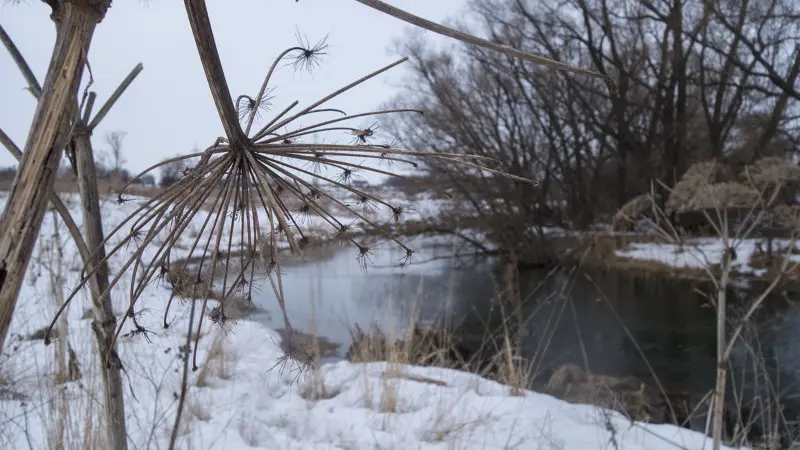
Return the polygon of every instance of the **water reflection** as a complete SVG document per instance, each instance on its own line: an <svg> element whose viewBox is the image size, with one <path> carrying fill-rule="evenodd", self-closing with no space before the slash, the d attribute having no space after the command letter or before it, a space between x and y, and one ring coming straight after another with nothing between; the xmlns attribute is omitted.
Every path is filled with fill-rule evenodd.
<svg viewBox="0 0 800 450"><path fill-rule="evenodd" d="M703 292L710 292L710 286L700 281L682 281L634 277L619 273L585 273L537 270L520 273L520 295L524 300L522 315L527 321L521 332L524 356L534 361L542 377L546 378L550 370L566 363L580 364L597 373L619 376L634 376L647 380L654 371L667 389L703 393L712 389L716 365L715 314ZM377 322L384 330L402 332L413 310L424 324L442 320L455 325L470 338L477 340L500 325L503 317L499 292L505 288L501 270L492 262L448 258L454 252L450 246L439 246L417 253L417 260L431 261L404 269L392 267L405 253L386 247L373 257L374 267L365 275L358 266L354 249L344 249L326 260L288 268L283 278L288 310L296 328L306 331L316 330L321 336L342 344L341 353L345 352L349 336L347 328L356 322L364 327ZM768 300L754 321L759 325L760 347L771 374L789 394L784 398L796 410L800 410L799 387L792 385L800 382L800 345L795 337L800 326L800 304L791 302L779 293ZM732 363L739 379L752 379L753 363L744 346L738 345ZM272 312L270 318L263 317L271 327L281 327L277 304L269 287L263 286L259 305ZM747 293L730 292L734 302Z"/></svg>

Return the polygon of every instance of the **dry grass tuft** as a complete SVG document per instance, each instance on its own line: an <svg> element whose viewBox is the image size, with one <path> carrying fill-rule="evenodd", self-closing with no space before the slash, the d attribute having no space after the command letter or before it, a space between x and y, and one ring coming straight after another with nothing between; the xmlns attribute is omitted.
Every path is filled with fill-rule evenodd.
<svg viewBox="0 0 800 450"><path fill-rule="evenodd" d="M198 420L204 422L209 422L212 418L210 410L207 406L195 400L190 400L187 404L187 412L189 413L189 417L194 420Z"/></svg>
<svg viewBox="0 0 800 450"><path fill-rule="evenodd" d="M381 393L379 409L381 413L398 413L398 405L399 387L397 381L386 379L383 382L383 388Z"/></svg>
<svg viewBox="0 0 800 450"><path fill-rule="evenodd" d="M347 359L354 362L387 361L392 363L442 367L467 370L473 361L476 351L465 346L449 331L445 329L419 326L415 325L403 339L390 339L379 329L374 326L370 332L365 332L356 324L355 330L351 330L351 344L346 354Z"/></svg>
<svg viewBox="0 0 800 450"><path fill-rule="evenodd" d="M633 419L640 421L652 421L654 411L651 405L653 394L648 391L646 384L633 377L620 378L602 375L596 375L588 373L578 366L569 364L560 367L552 374L545 388L546 392L573 403L593 404L601 407L618 411Z"/></svg>
<svg viewBox="0 0 800 450"><path fill-rule="evenodd" d="M205 363L198 373L195 384L199 387L204 387L209 386L209 381L211 377L223 380L230 379L234 363L236 359L236 354L225 347L225 333L217 329L207 355Z"/></svg>
<svg viewBox="0 0 800 450"><path fill-rule="evenodd" d="M422 383L431 384L444 387L449 385L446 382L426 377L418 376L410 374L402 370L398 367L396 365L392 365L382 376L386 379L402 379L415 382Z"/></svg>
<svg viewBox="0 0 800 450"><path fill-rule="evenodd" d="M250 414L243 413L238 416L237 429L241 437L246 444L252 447L256 447L260 446L262 439L258 425Z"/></svg>

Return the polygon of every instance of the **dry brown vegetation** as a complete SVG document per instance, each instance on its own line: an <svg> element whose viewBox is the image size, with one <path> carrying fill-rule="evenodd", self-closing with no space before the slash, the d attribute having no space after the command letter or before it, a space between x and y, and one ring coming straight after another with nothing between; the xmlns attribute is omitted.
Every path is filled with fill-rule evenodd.
<svg viewBox="0 0 800 450"><path fill-rule="evenodd" d="M405 365L434 366L468 371L497 381L508 386L511 395L524 395L525 389L536 389L573 403L590 404L620 412L634 420L659 423L674 423L671 411L676 410L679 425L691 417L688 400L675 395L667 398L653 385L632 377L621 378L588 373L580 367L569 364L556 369L545 384L537 384L533 377L534 371L529 362L515 356L517 351L508 339L500 348L487 342L481 343L482 351L459 343L453 332L445 329L415 326L404 338L390 339L376 327L366 333L356 326L346 357L353 362L389 361L389 369L383 376L388 379L398 378L439 385L447 385L444 381L411 375L401 368ZM396 405L397 389L388 380L380 400L382 405Z"/></svg>

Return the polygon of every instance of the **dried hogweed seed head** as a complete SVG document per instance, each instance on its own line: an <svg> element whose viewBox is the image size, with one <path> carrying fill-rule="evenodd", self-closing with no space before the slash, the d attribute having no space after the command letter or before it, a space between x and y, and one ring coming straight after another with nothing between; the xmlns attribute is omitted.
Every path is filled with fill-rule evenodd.
<svg viewBox="0 0 800 450"><path fill-rule="evenodd" d="M371 257L373 253L373 248L365 244L358 244L357 247L359 253L357 257L357 261L364 272L366 272L368 265L372 263Z"/></svg>
<svg viewBox="0 0 800 450"><path fill-rule="evenodd" d="M272 100L274 99L274 95L272 95L273 89L270 89L264 93L258 102L249 96L245 95L240 95L236 100L236 105L239 118L242 122L252 114L254 114L255 118L260 118L262 112L268 112L272 104Z"/></svg>
<svg viewBox="0 0 800 450"><path fill-rule="evenodd" d="M405 255L398 260L400 267L404 267L408 264L414 253L415 252L411 249L406 248Z"/></svg>
<svg viewBox="0 0 800 450"><path fill-rule="evenodd" d="M394 222L398 223L401 217L401 216L409 214L413 212L413 208L407 205L403 206L392 207L392 214Z"/></svg>
<svg viewBox="0 0 800 450"><path fill-rule="evenodd" d="M284 234L292 252L309 244L307 233L295 221L291 211L298 204L305 203L304 210L311 210L330 226L338 241L356 243L359 263L366 270L373 247L354 242L352 225L342 225L341 210L380 232L382 236L402 245L388 230L374 223L334 196L357 194L355 187L343 186L356 180L355 171L387 174L369 165L348 163L352 157L406 162L402 157L426 156L420 153L379 144L376 137L377 123L365 128L356 128L339 122L354 119L340 111L318 107L346 91L402 63L403 59L373 72L298 113L289 112L296 104L289 105L254 134L248 133L255 115L264 104L272 67L257 97L242 96L233 104L240 114L247 116L247 152L233 146L228 138L220 138L202 154L200 162L157 195L145 200L141 209L127 217L122 226L130 220L149 235L170 234L164 239L144 241L156 251L142 277L131 277L131 306L143 293L141 278L165 277L169 270L169 252L176 244L190 249L187 260L199 260L198 274L204 270L217 276L223 266L225 279L239 279L233 271L239 270L239 275L245 284L252 276L244 278L242 265L230 264L239 255L262 242L261 230L267 229L270 245L275 245L279 234ZM300 46L283 53L272 66L285 56L294 59L295 67L308 69L316 65L328 46L324 39L312 47L306 40ZM356 145L312 144L293 144L307 136L313 138L335 130L349 133ZM281 276L278 252L260 253L267 267L267 275ZM201 155L198 151L165 161L177 175L186 163ZM198 223L198 219L208 219L192 242L179 242L188 225ZM297 121L333 112L346 116L321 120L311 126L295 127ZM285 309L282 288L279 278L272 286L280 303L287 329L291 329ZM356 198L356 206L369 207L369 198L376 200L375 195L361 195ZM325 167L319 173L311 173L302 169L309 161ZM359 114L358 117L408 112L412 110L389 110ZM220 308L211 322L224 322L228 319ZM240 211L241 223L225 219L232 208L234 219ZM141 258L140 252L127 261L129 266ZM393 209L396 220L407 208ZM198 283L183 283L191 293ZM318 190L315 186L320 182L333 188ZM91 276L82 276L80 288L86 285ZM469 157L464 159L473 169L475 160ZM460 158L451 154L437 154L437 157ZM122 329L125 319L136 320L125 315L117 330ZM425 186L437 189L421 180L411 179ZM338 179L346 183L338 183L332 178L341 171ZM196 344L193 369L197 368ZM113 280L109 289L113 289L118 280ZM298 230L299 239L295 239L294 229ZM196 333L199 339L201 320ZM76 296L72 293L66 303Z"/></svg>
<svg viewBox="0 0 800 450"><path fill-rule="evenodd" d="M351 238L352 225L348 224L340 224L339 227L335 233L333 239L336 244L343 245L348 242Z"/></svg>
<svg viewBox="0 0 800 450"><path fill-rule="evenodd" d="M355 136L352 143L357 144L369 144L368 140L374 136L375 132L378 128L377 123L373 123L371 126L361 129L355 129L350 132Z"/></svg>
<svg viewBox="0 0 800 450"><path fill-rule="evenodd" d="M117 204L121 205L126 203L132 201L132 198L125 196L122 194L118 194L117 200Z"/></svg>
<svg viewBox="0 0 800 450"><path fill-rule="evenodd" d="M295 70L303 70L310 71L316 68L320 65L322 57L327 55L326 51L328 47L327 40L327 36L312 46L306 37L302 35L298 32L295 34L300 48L297 53L292 63Z"/></svg>

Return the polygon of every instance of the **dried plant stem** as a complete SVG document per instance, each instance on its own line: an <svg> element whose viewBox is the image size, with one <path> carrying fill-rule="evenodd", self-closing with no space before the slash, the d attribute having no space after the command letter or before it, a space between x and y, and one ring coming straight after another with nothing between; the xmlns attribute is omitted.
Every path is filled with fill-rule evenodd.
<svg viewBox="0 0 800 450"><path fill-rule="evenodd" d="M206 6L204 0L184 0L184 3L200 57L214 101L227 137L232 146L236 148L243 146L247 139L239 124L234 105L220 60Z"/></svg>
<svg viewBox="0 0 800 450"><path fill-rule="evenodd" d="M350 152L357 151L362 153L385 154L433 158L452 157L458 160L482 160L488 162L499 163L496 159L491 157L471 154L463 154L443 152L431 152L415 151L393 148L387 146L373 145L360 145L314 144L307 143L291 144L267 144L260 142L254 145L255 152L260 153L270 153L293 152L316 150L326 153L339 152Z"/></svg>
<svg viewBox="0 0 800 450"><path fill-rule="evenodd" d="M286 55L294 51L304 51L303 47L292 47L281 53L275 60L268 71L264 81L254 101L256 107L253 108L249 115L247 124L244 133L248 136L257 112L257 105L259 105L266 91L268 84L277 65Z"/></svg>
<svg viewBox="0 0 800 450"><path fill-rule="evenodd" d="M48 199L52 206L58 213L68 230L74 242L83 261L87 261L90 253L78 227L70 214L68 209L56 192L51 189ZM17 161L22 160L22 152L4 131L0 128L0 144L3 144Z"/></svg>
<svg viewBox="0 0 800 450"><path fill-rule="evenodd" d="M28 88L37 100L41 94L42 89L33 72L20 52L10 37L0 24L0 39L9 52L20 70L28 85Z"/></svg>
<svg viewBox="0 0 800 450"><path fill-rule="evenodd" d="M731 268L731 257L726 253L723 258L716 299L717 313L717 372L715 386L715 394L712 400L713 420L712 427L713 449L719 450L723 439L723 428L728 360L725 355L727 333L726 335L727 313L727 290ZM725 248L729 248L727 234L722 236Z"/></svg>
<svg viewBox="0 0 800 450"><path fill-rule="evenodd" d="M89 4L82 2L64 2L52 3L54 10L53 17L57 24L57 37L49 67L15 182L8 198L0 223L0 258L4 259L8 272L0 289L0 350L3 347L25 273L42 223L47 201L53 185L63 146L67 142L68 124L74 113L74 104L87 52L96 26L109 6L110 1L100 1Z"/></svg>
<svg viewBox="0 0 800 450"><path fill-rule="evenodd" d="M83 226L88 246L94 250L88 259L84 262L85 267L95 272L90 281L93 317L92 327L99 352L98 356L102 373L104 391L107 441L112 448L127 450L127 433L121 372L121 365L111 338L116 323L110 295L102 295L108 288L108 276L109 272L103 243L104 239L98 189L98 181L95 162L88 129L79 128L73 137L83 217ZM103 364L106 355L113 355L113 364Z"/></svg>
<svg viewBox="0 0 800 450"><path fill-rule="evenodd" d="M355 0L358 2L381 12L418 27L473 45L484 48L503 54L549 67L557 70L604 79L612 94L616 94L616 88L613 81L607 76L595 71L575 67L544 57L521 51L508 46L495 43L449 28L399 9L379 0Z"/></svg>
<svg viewBox="0 0 800 450"><path fill-rule="evenodd" d="M120 84L115 90L109 98L102 106L95 117L88 124L88 128L93 131L97 126L105 117L116 102L143 69L142 63L138 63ZM87 108L87 112L90 112L90 108Z"/></svg>
<svg viewBox="0 0 800 450"><path fill-rule="evenodd" d="M407 109L394 109L370 112L351 115L318 123L317 124L301 128L286 134L277 136L273 139L262 141L266 143L283 140L287 138L292 138L306 134L311 130L317 130L321 127L332 124L361 117L366 117L389 114L412 112L420 114L423 114L423 111L415 109Z"/></svg>
<svg viewBox="0 0 800 450"><path fill-rule="evenodd" d="M97 184L97 173L90 139L91 131L103 118L142 69L142 65L138 64L104 105L91 124L87 126L97 94L90 92L82 117L78 106L74 111L73 133L70 138L71 160L77 173L87 244L81 235L68 211L55 193L51 193L51 202L60 213L76 244L85 267L97 265L93 259L103 259L105 255L103 241L102 221ZM113 358L116 364L110 365L104 364L103 354L116 354L109 342L114 329L115 319L110 297L101 295L108 285L108 268L105 262L90 280L94 320L92 327L99 351L99 360L102 373L105 403L105 426L107 442L115 448L127 449L127 434L122 383L118 358ZM9 38L5 35L4 43L14 57L29 84L32 95L38 100L41 94L38 82L30 69ZM66 317L62 316L59 321L61 330L59 346L66 345ZM7 144L17 159L21 159L18 148ZM65 303L59 286L59 308ZM96 250L90 254L87 246Z"/></svg>
<svg viewBox="0 0 800 450"><path fill-rule="evenodd" d="M213 146L204 152L197 152L166 159L149 167L133 177L125 184L121 190L123 192L134 183L134 182L155 169L174 162L181 161L206 155L208 153L222 153L226 147Z"/></svg>
<svg viewBox="0 0 800 450"><path fill-rule="evenodd" d="M168 449L173 450L175 446L188 388L189 351L191 346L191 337L194 319L196 304L196 300L191 300L191 302L187 332L183 357L183 365L181 383L181 389L174 424L170 435L170 439Z"/></svg>
<svg viewBox="0 0 800 450"><path fill-rule="evenodd" d="M325 103L347 91L363 83L368 80L377 76L408 60L408 58L401 58L401 59L383 67L361 78L343 87L323 98L313 103L298 113L265 129L262 133L257 135L252 139L255 141L268 134L274 132L287 124L308 113L313 111L317 107Z"/></svg>

